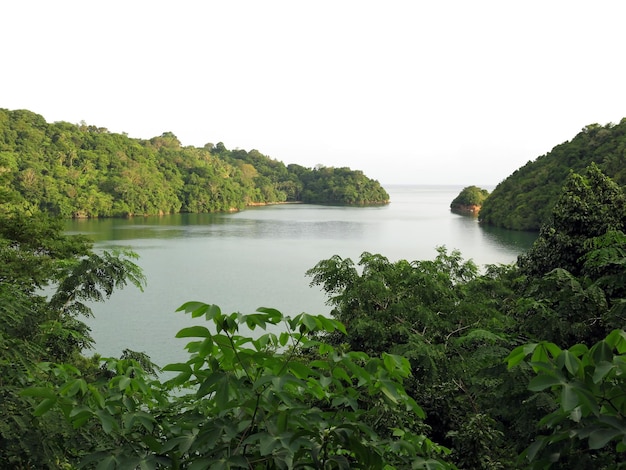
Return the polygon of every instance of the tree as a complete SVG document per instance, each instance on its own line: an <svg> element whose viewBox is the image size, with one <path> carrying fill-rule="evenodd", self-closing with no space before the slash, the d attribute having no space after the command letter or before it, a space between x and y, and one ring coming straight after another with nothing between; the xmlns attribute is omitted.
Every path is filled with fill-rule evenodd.
<svg viewBox="0 0 626 470"><path fill-rule="evenodd" d="M49 412L41 404L50 403L49 409L59 409L75 427L99 426L107 436L105 443L87 449L82 465L98 462L101 468L373 468L421 468L440 469L455 468L443 460L447 451L419 433L422 410L405 392L401 382L410 375L408 361L387 353L376 359L360 352L347 352L307 337L310 333L344 331L343 324L331 319L303 314L290 320L274 309L262 308L250 315L235 313L225 316L217 306L190 301L178 309L211 322L210 328L200 325L183 328L176 336L191 339L186 348L191 356L187 362L168 365L163 369L176 374L164 384L150 379L137 362L130 359L106 360L106 368L112 375L90 384L77 371L58 366L52 370L66 381L58 386L28 388L23 394L39 399L39 415ZM382 415L412 415L413 426L397 426L381 436L372 426ZM283 324L284 332L245 336L238 334L239 328L264 329ZM363 407L365 402L376 406Z"/></svg>
<svg viewBox="0 0 626 470"><path fill-rule="evenodd" d="M4 468L54 468L67 460L71 453L67 451L68 446L81 447L91 440L99 440L97 435L75 431L55 414L44 420L39 419L37 411L32 411L30 398L19 395L24 386L39 386L59 379L42 371L36 364L58 362L67 364L68 368L81 367L86 375L96 372L97 365L83 356L81 352L92 344L88 328L79 316L92 314L85 301L99 301L109 297L115 289L125 286L129 282L140 287L144 281L139 269L132 261L134 255L130 252L115 254L105 252L99 255L92 252L90 243L82 237L63 235L61 222L39 213L30 215L0 207L0 446L3 450L0 456L0 465Z"/></svg>
<svg viewBox="0 0 626 470"><path fill-rule="evenodd" d="M307 273L312 279L311 285L320 285L328 294L333 316L346 325L347 336L335 334L324 338L336 347L346 343L349 348L370 354L393 353L406 358L411 365L413 376L407 384L407 392L424 407L426 415L425 423L432 429L432 438L450 448L452 461L465 468L496 468L510 465L516 454L524 429L512 436L510 424L516 417L503 404L516 399L525 389L514 385L503 388L506 373L502 362L508 353L511 342L507 334L508 326L504 305L511 302L516 269L492 266L482 276L474 262L463 260L458 251L449 252L441 246L434 260L391 262L382 255L363 253L357 266L350 260L337 256L321 261ZM504 440L505 431L513 438Z"/></svg>
<svg viewBox="0 0 626 470"><path fill-rule="evenodd" d="M590 348L583 344L578 344L564 350L552 342L529 343L514 349L507 359L510 369L525 361L531 367L536 375L529 383L529 389L535 392L549 394L554 400L555 408L540 421L541 428L548 433L537 438L524 454L532 468L547 468L555 464L560 468L575 469L600 468L609 469L623 468L626 450L626 354L626 331L617 329Z"/></svg>
<svg viewBox="0 0 626 470"><path fill-rule="evenodd" d="M520 256L518 264L526 279L520 291L516 317L519 331L531 338L545 340L566 346L581 342L591 344L600 340L613 329L622 325L625 318L622 307L622 299L626 297L624 285L624 262L626 250L626 199L621 189L592 164L585 176L574 174L570 176L556 205L550 222L543 226L538 239L527 254Z"/></svg>
<svg viewBox="0 0 626 470"><path fill-rule="evenodd" d="M450 207L454 210L459 210L466 209L472 206L482 206L483 202L488 198L489 192L476 186L467 186L459 194L451 203Z"/></svg>
<svg viewBox="0 0 626 470"><path fill-rule="evenodd" d="M626 197L621 188L601 172L597 165L593 164L587 168L586 175L571 173L564 186L559 199L554 207L550 220L542 226L537 240L527 254L520 257L519 264L523 273L535 277L543 275L556 268L565 269L574 275L580 274L582 266L581 257L586 251L585 243L592 238L601 236L608 232L617 230L626 231Z"/></svg>

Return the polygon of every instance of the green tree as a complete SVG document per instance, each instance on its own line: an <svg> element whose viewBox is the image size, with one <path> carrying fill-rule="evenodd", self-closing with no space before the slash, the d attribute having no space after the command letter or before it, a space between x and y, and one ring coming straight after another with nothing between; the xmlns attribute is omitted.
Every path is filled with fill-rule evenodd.
<svg viewBox="0 0 626 470"><path fill-rule="evenodd" d="M97 463L106 468L326 468L425 468L438 469L455 468L443 460L447 452L410 426L397 427L384 435L378 434L370 424L386 414L410 414L416 424L424 414L421 409L405 392L401 382L410 374L408 362L401 357L387 354L375 359L361 352L346 352L308 337L309 333L343 331L342 323L322 316L300 315L290 320L274 309L261 308L254 314L223 314L218 306L189 301L179 309L210 322L210 326L196 325L182 329L176 336L192 340L186 345L191 358L186 362L167 365L163 370L176 373L165 385L149 378L135 360L106 360L106 367L113 377L101 377L97 383L87 383L78 371L59 366L50 369L66 380L63 385L29 388L22 394L39 399L38 414L44 415L46 408L58 408L75 427L99 426L108 437L106 442L88 449L83 464ZM283 332L246 336L238 334L238 329L263 330L281 324ZM311 361L305 357L312 353L317 357ZM364 407L362 403L375 403L374 407Z"/></svg>
<svg viewBox="0 0 626 470"><path fill-rule="evenodd" d="M68 367L80 366L85 372L97 370L97 365L82 356L83 349L92 345L89 330L79 316L91 314L87 302L103 300L111 295L114 289L132 283L141 286L144 280L138 268L132 261L132 253L113 254L105 252L99 255L92 252L90 243L84 237L63 235L61 222L40 213L30 215L0 206L0 446L0 466L4 468L59 468L72 454L66 450L82 447L86 441L98 440L98 436L87 432L77 432L67 425L60 415L52 415L47 419L39 419L37 411L32 411L30 398L19 395L24 386L38 386L56 380L53 376L42 373L37 364L43 362L68 363Z"/></svg>
<svg viewBox="0 0 626 470"><path fill-rule="evenodd" d="M371 355L386 353L398 354L410 361L413 375L407 384L407 392L424 407L433 439L451 448L453 461L464 468L506 468L515 457L523 430L512 435L509 425L517 418L503 404L526 393L523 387L503 384L507 375L502 362L508 353L511 342L507 334L509 323L503 306L511 303L516 272L514 268L490 266L483 276L473 262L463 260L458 251L449 252L441 246L435 259L409 262L404 259L393 263L383 256L363 253L357 267L351 260L337 256L321 261L308 272L312 279L312 285L319 285L328 293L333 316L346 325L347 336L332 335L326 339L336 346L346 344L351 349L364 351ZM505 431L512 439L505 440Z"/></svg>
<svg viewBox="0 0 626 470"><path fill-rule="evenodd" d="M538 437L526 451L524 456L532 468L603 469L623 468L626 454L626 358L626 331L615 329L606 338L590 347L580 343L564 350L552 342L529 343L513 350L507 359L509 367L513 368L524 361L531 367L536 375L529 383L529 389L539 394L550 394L556 406L540 420L541 429L548 433Z"/></svg>
<svg viewBox="0 0 626 470"><path fill-rule="evenodd" d="M608 124L604 126L593 124L585 127L572 139L556 146L549 152L526 164L502 181L484 202L479 217L483 223L516 230L529 230L538 231L549 219L552 209L560 196L560 191L571 172L581 173L590 165L595 162L602 171L623 188L626 183L626 168L624 161L626 146L626 117L617 124Z"/></svg>
<svg viewBox="0 0 626 470"><path fill-rule="evenodd" d="M589 344L597 342L613 329L623 325L622 299L626 297L624 286L624 254L626 250L626 199L621 189L601 172L597 166L592 165L585 176L571 174L555 207L550 222L543 226L538 239L527 254L520 256L518 264L526 279L520 292L516 317L519 331L533 339L542 339L566 346L581 342Z"/></svg>
<svg viewBox="0 0 626 470"><path fill-rule="evenodd" d="M451 208L453 209L462 207L467 206L481 206L488 196L489 192L476 186L468 186L463 189L451 203Z"/></svg>

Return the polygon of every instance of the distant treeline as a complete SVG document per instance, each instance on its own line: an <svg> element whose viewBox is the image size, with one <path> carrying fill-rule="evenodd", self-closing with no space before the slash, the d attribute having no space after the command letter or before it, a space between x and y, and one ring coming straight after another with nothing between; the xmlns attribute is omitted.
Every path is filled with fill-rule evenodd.
<svg viewBox="0 0 626 470"><path fill-rule="evenodd" d="M210 212L240 210L251 204L299 201L309 203L352 205L385 204L390 197L377 181L370 179L360 171L347 168L317 167L313 169L294 164L286 165L255 150L228 150L223 143L207 144L202 148L183 146L172 132L146 140L131 138L124 134L109 132L106 128L83 124L77 125L65 122L47 123L43 117L30 111L0 109L0 198L23 210L38 209L64 217L109 217L187 212Z"/></svg>
<svg viewBox="0 0 626 470"><path fill-rule="evenodd" d="M584 127L581 132L572 139L554 147L549 153L539 157L534 161L530 161L499 184L483 203L478 219L487 224L515 230L538 230L547 220L556 202L561 194L564 183L572 171L578 173L593 163L597 164L601 171L622 187L626 187L626 117L618 124L608 124L604 126L593 124Z"/></svg>

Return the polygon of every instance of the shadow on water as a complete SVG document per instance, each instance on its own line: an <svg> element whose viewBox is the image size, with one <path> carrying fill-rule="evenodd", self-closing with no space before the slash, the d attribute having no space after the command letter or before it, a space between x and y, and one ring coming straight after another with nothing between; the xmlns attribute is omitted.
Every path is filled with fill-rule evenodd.
<svg viewBox="0 0 626 470"><path fill-rule="evenodd" d="M523 252L528 251L538 237L538 232L533 232L512 230L480 224L481 230L485 237L493 241L493 243L518 251Z"/></svg>

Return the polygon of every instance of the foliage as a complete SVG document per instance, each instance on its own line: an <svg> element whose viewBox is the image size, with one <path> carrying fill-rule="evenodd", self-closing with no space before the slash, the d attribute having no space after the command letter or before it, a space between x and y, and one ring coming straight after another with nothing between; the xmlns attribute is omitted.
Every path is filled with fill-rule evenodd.
<svg viewBox="0 0 626 470"><path fill-rule="evenodd" d="M239 210L251 204L291 201L322 202L340 204L387 203L389 197L376 181L371 180L358 171L339 169L320 176L315 170L297 166L289 167L254 150L228 150L221 141L215 146L208 144L202 148L184 147L172 132L146 140L131 138L124 134L111 133L105 128L85 124L75 125L65 122L47 123L41 116L29 111L0 109L0 197L21 212L34 208L63 217L93 217L149 215L184 212L206 212Z"/></svg>
<svg viewBox="0 0 626 470"><path fill-rule="evenodd" d="M77 432L55 413L43 420L33 411L28 398L18 393L26 386L54 382L54 378L42 374L35 364L42 362L53 362L73 364L80 367L85 375L93 374L96 364L82 356L82 351L93 343L88 328L78 315L90 315L91 311L85 302L101 301L109 297L115 289L123 287L129 282L141 287L144 281L139 269L132 261L134 255L129 252L94 254L89 243L83 237L63 235L61 222L36 212L32 214L9 211L2 205L0 209L0 449L0 468L57 468L71 456L68 447L82 448L89 442L99 442L99 435L89 432Z"/></svg>
<svg viewBox="0 0 626 470"><path fill-rule="evenodd" d="M608 124L604 126L596 124L588 125L571 140L556 146L548 153L524 165L500 183L485 201L481 209L479 219L486 224L517 230L538 230L547 221L560 193L562 187L571 171L579 173L594 162L604 173L610 177L621 187L626 186L626 119L622 119L619 124Z"/></svg>
<svg viewBox="0 0 626 470"><path fill-rule="evenodd" d="M610 231L626 231L626 196L620 187L602 173L597 165L593 164L586 169L586 175L571 173L565 183L560 196L552 210L551 216L542 227L537 240L527 254L520 257L519 264L523 272L530 276L539 276L547 273L556 268L565 269L575 275L580 274L582 269L582 256L588 249L589 240L603 235Z"/></svg>
<svg viewBox="0 0 626 470"><path fill-rule="evenodd" d="M290 320L274 309L262 308L249 316L238 313L223 315L218 306L189 301L179 309L212 322L212 328L199 325L183 328L176 337L193 339L186 345L191 357L187 362L167 365L163 370L177 373L165 383L149 379L136 361L106 359L105 364L112 377L101 377L97 383L87 383L77 370L69 370L63 365L49 366L52 372L66 380L58 387L35 387L24 390L23 395L39 398L36 413L42 415L52 408L59 409L75 427L100 426L109 439L88 451L81 465L97 463L99 468L425 468L437 469L454 468L441 459L447 451L410 428L397 427L382 437L368 423L387 414L412 414L417 422L424 412L405 392L401 384L410 374L408 360L388 353L374 359L363 353L342 351L329 345L306 338L309 333L343 331L343 325L336 320L302 314ZM269 332L253 337L238 334L239 328L264 329L283 323L285 329L279 334ZM317 359L307 362L298 353L302 349L315 351ZM363 407L364 402L376 405Z"/></svg>
<svg viewBox="0 0 626 470"><path fill-rule="evenodd" d="M536 244L516 265L479 267L456 252L440 247L434 260L393 262L379 254L363 253L358 263L336 256L321 261L307 273L328 295L334 318L301 314L291 320L274 309L262 308L251 314L223 314L217 306L190 301L178 309L209 323L184 327L176 336L188 339L189 360L165 366L163 373L142 353L126 350L120 359L82 356L82 350L90 344L89 330L79 317L90 313L87 302L103 300L128 282L141 287L144 281L129 252L94 254L87 239L61 234L61 224L6 190L0 212L0 466L7 468L452 468L482 469L529 468L622 468L626 449L624 376L626 360L626 236L623 192L593 164L584 176L572 174ZM266 194L274 187L270 175L284 173L278 161L259 171L253 164L263 157L252 152L230 151L220 144L203 149L216 159L222 155L250 183L263 175ZM151 141L152 147L174 151L181 146L171 132ZM33 126L23 126L28 143L48 124L33 118ZM306 190L293 179L284 192ZM291 167L302 183L307 169ZM170 166L175 181L175 151Z"/></svg>
<svg viewBox="0 0 626 470"><path fill-rule="evenodd" d="M451 203L451 208L453 209L461 207L472 206L482 206L483 203L489 195L489 192L487 190L480 188L476 186L468 186L463 189Z"/></svg>
<svg viewBox="0 0 626 470"><path fill-rule="evenodd" d="M401 355L409 360L414 374L406 389L424 408L433 438L451 448L454 461L464 468L505 468L516 455L516 432L510 433L512 440L504 441L504 433L515 415L499 404L526 392L513 384L504 390L505 373L502 363L511 343L507 335L507 318L503 314L512 294L512 286L516 277L514 268L491 266L482 276L474 263L462 259L458 251L449 252L442 246L435 261L401 261L393 263L383 256L363 253L359 262L360 272L351 260L337 256L321 261L308 272L314 285L320 285L329 295L329 304L333 306L332 315L346 324L347 336L331 335L327 339L337 346L347 343L348 347L374 354L389 352Z"/></svg>
<svg viewBox="0 0 626 470"><path fill-rule="evenodd" d="M307 203L324 204L366 205L377 204L385 204L389 202L389 196L379 183L366 177L361 171L353 171L348 168L318 167L310 171L300 172L300 178L303 184L302 195L302 201Z"/></svg>
<svg viewBox="0 0 626 470"><path fill-rule="evenodd" d="M552 412L543 417L539 424L549 434L539 436L524 455L534 468L545 468L555 463L561 468L575 469L598 468L625 468L626 450L626 331L617 329L590 348L583 344L578 344L564 350L552 342L529 343L514 349L507 359L509 367L513 367L526 359L536 375L529 383L529 389L536 392L546 392L553 395L556 406Z"/></svg>
<svg viewBox="0 0 626 470"><path fill-rule="evenodd" d="M624 264L626 259L626 199L621 189L601 173L597 166L591 165L586 177L572 173L565 186L561 197L554 208L550 223L543 226L539 237L527 254L520 256L518 263L521 273L527 277L520 292L516 314L519 331L534 339L543 339L563 345L572 345L578 342L595 343L615 328L621 327L626 319L623 300L626 296Z"/></svg>

